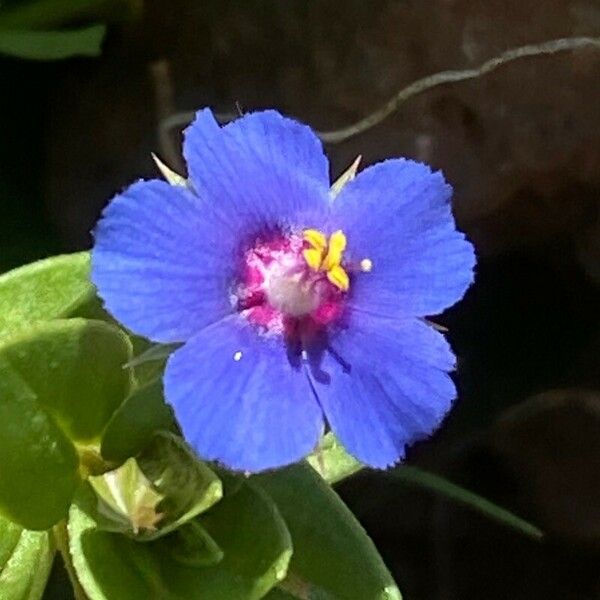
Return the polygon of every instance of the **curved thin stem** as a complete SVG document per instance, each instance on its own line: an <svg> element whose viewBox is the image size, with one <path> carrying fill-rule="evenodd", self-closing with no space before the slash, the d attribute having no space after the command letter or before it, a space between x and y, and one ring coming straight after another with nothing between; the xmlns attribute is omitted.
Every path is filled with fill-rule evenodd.
<svg viewBox="0 0 600 600"><path fill-rule="evenodd" d="M589 47L600 48L600 37L568 37L548 41L537 44L530 44L508 50L499 55L488 60L477 67L463 70L449 70L440 72L427 76L412 83L398 91L389 101L369 115L347 127L334 130L317 132L322 141L331 144L339 143L364 132L379 124L395 111L405 102L415 96L436 87L450 83L455 83L477 78L487 74L502 66L519 59L547 55ZM194 111L185 111L172 114L160 120L159 125L161 136L167 136L172 129L185 127L192 121L195 115ZM239 116L232 113L216 114L218 121L227 122Z"/></svg>
<svg viewBox="0 0 600 600"><path fill-rule="evenodd" d="M477 78L491 72L508 63L522 58L546 55L593 46L600 48L600 38L584 37L570 37L557 39L537 44L532 44L510 49L501 54L482 63L479 67L462 70L446 70L420 79L403 88L392 98L377 110L366 117L347 127L319 133L320 138L326 143L339 143L366 131L380 123L396 110L402 104L409 99L423 92L447 83L454 83Z"/></svg>

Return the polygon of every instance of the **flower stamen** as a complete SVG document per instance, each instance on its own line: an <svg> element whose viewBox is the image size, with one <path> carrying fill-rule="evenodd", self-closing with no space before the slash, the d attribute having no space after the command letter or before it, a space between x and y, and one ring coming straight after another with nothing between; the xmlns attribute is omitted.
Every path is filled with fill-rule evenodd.
<svg viewBox="0 0 600 600"><path fill-rule="evenodd" d="M328 241L323 232L313 229L308 229L303 232L303 239L310 247L303 250L303 256L309 267L315 271L320 271L326 273L327 279L340 290L346 292L349 288L349 278L347 273L341 264L344 252L346 248L347 242L345 235L340 229L331 234Z"/></svg>

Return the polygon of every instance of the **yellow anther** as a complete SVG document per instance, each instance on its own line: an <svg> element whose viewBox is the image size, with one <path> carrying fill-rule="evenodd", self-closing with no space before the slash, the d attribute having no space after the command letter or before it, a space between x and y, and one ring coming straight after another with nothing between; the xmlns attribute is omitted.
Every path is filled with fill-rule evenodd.
<svg viewBox="0 0 600 600"><path fill-rule="evenodd" d="M322 265L322 269L328 271L334 267L340 265L341 261L347 242L345 234L340 230L336 231L330 236L329 241L327 254L324 259Z"/></svg>
<svg viewBox="0 0 600 600"><path fill-rule="evenodd" d="M349 288L349 279L348 275L342 266L337 265L328 270L327 275L328 280L342 291L346 292Z"/></svg>
<svg viewBox="0 0 600 600"><path fill-rule="evenodd" d="M303 256L306 262L313 270L317 271L320 269L323 257L323 251L315 248L311 248L303 250Z"/></svg>
<svg viewBox="0 0 600 600"><path fill-rule="evenodd" d="M303 233L304 240L312 246L313 248L322 252L326 249L327 245L327 240L325 235L321 232L315 229L306 229Z"/></svg>
<svg viewBox="0 0 600 600"><path fill-rule="evenodd" d="M371 271L373 267L373 263L370 258L365 258L360 261L360 265L361 271L362 271L366 273L371 272Z"/></svg>
<svg viewBox="0 0 600 600"><path fill-rule="evenodd" d="M349 288L349 276L341 265L343 254L346 248L347 242L346 237L341 230L336 231L332 233L328 240L322 232L314 229L308 229L303 232L303 238L311 247L303 250L303 257L310 268L316 271L326 272L327 277L330 282L342 291L347 291Z"/></svg>

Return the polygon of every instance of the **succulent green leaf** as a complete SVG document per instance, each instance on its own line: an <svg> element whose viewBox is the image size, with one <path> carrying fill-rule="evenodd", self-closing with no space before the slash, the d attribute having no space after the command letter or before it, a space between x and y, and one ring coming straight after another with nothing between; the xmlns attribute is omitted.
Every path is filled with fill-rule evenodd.
<svg viewBox="0 0 600 600"><path fill-rule="evenodd" d="M130 358L131 346L128 338L121 330L103 322L76 318L52 321L31 329L24 334L6 339L0 346L0 355L12 372L22 380L36 397L37 401L56 421L72 440L82 443L96 443L112 415L128 394L131 384L131 374L123 366Z"/></svg>
<svg viewBox="0 0 600 600"><path fill-rule="evenodd" d="M8 272L0 276L0 338L27 328L38 322L82 314L83 308L95 298L95 291L89 280L89 253L84 252L75 254L56 256L26 265Z"/></svg>
<svg viewBox="0 0 600 600"><path fill-rule="evenodd" d="M275 585L285 577L292 552L292 543L288 529L275 503L259 488L247 481L234 493L226 497L212 509L204 514L199 521L224 551L224 560L210 574L207 578L215 592L211 599L222 600L233 598L252 600L261 598Z"/></svg>
<svg viewBox="0 0 600 600"><path fill-rule="evenodd" d="M156 432L163 431L175 431L176 426L171 410L164 401L162 381L158 379L133 391L124 402L116 411L109 422L102 440L101 451L105 459L119 463L139 454L151 441Z"/></svg>
<svg viewBox="0 0 600 600"><path fill-rule="evenodd" d="M0 511L10 519L30 529L46 529L65 516L73 494L80 481L80 457L93 452L110 417L128 392L131 381L129 372L121 366L130 359L130 342L119 329L102 322L77 319L43 322L25 332L3 339L0 345L0 453L4 459L0 471Z"/></svg>
<svg viewBox="0 0 600 600"><path fill-rule="evenodd" d="M130 459L118 469L97 477L89 478L99 497L98 510L94 516L99 528L131 535L139 541L148 541L164 536L208 509L222 498L222 485L218 478L208 466L196 459L182 439L168 433L160 433L155 436L147 447L134 459Z"/></svg>
<svg viewBox="0 0 600 600"><path fill-rule="evenodd" d="M288 577L281 585L285 592L295 598L317 598L325 600L396 600L401 598L400 593L372 542L350 511L326 482L305 462L275 472L263 474L251 479L271 496L285 520L293 540L294 552L289 568Z"/></svg>
<svg viewBox="0 0 600 600"><path fill-rule="evenodd" d="M55 551L53 543L49 532L28 531L5 519L0 518L0 599L5 600L39 600L42 596L50 571Z"/></svg>
<svg viewBox="0 0 600 600"><path fill-rule="evenodd" d="M224 555L223 551L202 525L197 521L192 521L180 527L173 532L169 538L171 551L171 556L181 563L187 565L194 567L202 567L215 565L223 559Z"/></svg>
<svg viewBox="0 0 600 600"><path fill-rule="evenodd" d="M60 318L78 317L102 320L117 324L105 310L90 279L90 252L78 253L53 256L14 269L0 275L0 306L3 310L0 316L0 338L8 334L13 334L39 322Z"/></svg>
<svg viewBox="0 0 600 600"><path fill-rule="evenodd" d="M246 482L237 492L226 497L201 516L171 534L150 542L140 542L121 534L99 530L94 515L97 500L90 486L84 486L71 510L68 524L71 554L78 577L90 600L137 600L141 598L159 598L163 600L259 600L284 577L291 552L291 542L285 525L272 501L262 492ZM211 546L212 558L198 547L208 541ZM198 543L193 542L194 535L198 536Z"/></svg>

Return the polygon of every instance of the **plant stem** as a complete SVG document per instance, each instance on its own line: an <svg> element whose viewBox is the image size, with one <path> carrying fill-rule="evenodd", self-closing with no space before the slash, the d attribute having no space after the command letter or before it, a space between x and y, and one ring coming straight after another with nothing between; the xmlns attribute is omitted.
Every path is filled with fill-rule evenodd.
<svg viewBox="0 0 600 600"><path fill-rule="evenodd" d="M61 555L71 583L72 584L75 600L89 600L77 577L69 548L69 537L66 520L62 520L53 527L52 531L57 548Z"/></svg>

